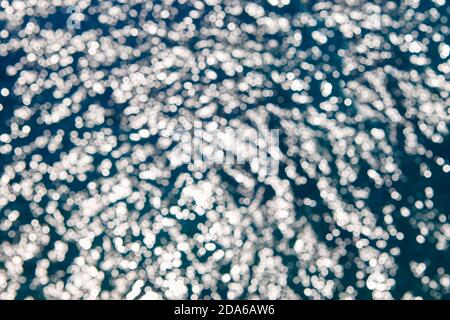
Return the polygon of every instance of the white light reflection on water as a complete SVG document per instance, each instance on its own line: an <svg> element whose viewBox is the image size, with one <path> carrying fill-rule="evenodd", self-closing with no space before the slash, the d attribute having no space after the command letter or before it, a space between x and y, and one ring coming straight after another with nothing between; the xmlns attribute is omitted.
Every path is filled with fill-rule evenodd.
<svg viewBox="0 0 450 320"><path fill-rule="evenodd" d="M449 124L449 4L444 1L244 1L224 0L106 1L2 0L0 10L0 299L53 298L71 299L240 298L286 299L375 298L449 298L450 285L448 243L450 236L448 218ZM279 144L270 144L258 134L279 131ZM184 153L186 144L201 151L193 161ZM221 147L224 151L217 161L205 161ZM238 161L222 162L228 151ZM276 172L265 159L277 160ZM257 145L268 157L258 157Z"/></svg>

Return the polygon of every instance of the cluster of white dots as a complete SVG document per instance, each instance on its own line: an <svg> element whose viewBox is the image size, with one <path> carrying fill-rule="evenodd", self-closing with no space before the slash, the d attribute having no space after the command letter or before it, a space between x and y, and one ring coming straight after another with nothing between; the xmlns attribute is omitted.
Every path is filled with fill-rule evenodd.
<svg viewBox="0 0 450 320"><path fill-rule="evenodd" d="M450 54L448 21L450 7L445 0L366 1L352 0L322 1L294 1L178 0L150 1L0 0L0 299L237 299L242 298L275 299L442 298L450 296L449 213L448 207L450 160L448 135L450 116ZM194 131L199 120L204 137L211 131L230 128L252 133L280 129L280 165L276 175L262 163L227 164L191 163L180 161L181 131ZM79 26L69 23L75 13ZM204 143L216 143L212 137Z"/></svg>

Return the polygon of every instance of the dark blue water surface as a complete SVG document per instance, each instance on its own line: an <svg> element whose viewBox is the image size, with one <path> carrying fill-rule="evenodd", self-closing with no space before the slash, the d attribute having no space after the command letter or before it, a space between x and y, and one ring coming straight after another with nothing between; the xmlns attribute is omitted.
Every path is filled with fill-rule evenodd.
<svg viewBox="0 0 450 320"><path fill-rule="evenodd" d="M449 98L450 87L449 4L445 1L289 1L179 0L153 1L80 1L55 5L54 1L11 1L0 3L0 299L336 299L446 299L450 297L449 211L450 185ZM236 159L247 146L268 151L269 160L245 155L243 161L228 163L207 160L208 149L229 151ZM261 133L272 131L280 136L269 148ZM200 160L191 159L191 146L200 146Z"/></svg>

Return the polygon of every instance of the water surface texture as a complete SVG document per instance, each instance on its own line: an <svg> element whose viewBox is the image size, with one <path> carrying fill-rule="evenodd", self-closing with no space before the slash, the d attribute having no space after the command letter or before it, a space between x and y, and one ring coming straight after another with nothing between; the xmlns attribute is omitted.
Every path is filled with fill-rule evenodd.
<svg viewBox="0 0 450 320"><path fill-rule="evenodd" d="M290 0L248 1L224 0L107 1L31 0L0 0L0 299L348 299L450 299L450 144L448 127L450 120L449 3L444 0L367 1L359 0L314 1ZM206 148L224 143L212 133L229 129L254 134L279 129L279 144L270 148L270 155L280 160L276 171L267 162L249 158L232 164L186 159L181 132L195 132ZM254 145L265 144L257 138Z"/></svg>

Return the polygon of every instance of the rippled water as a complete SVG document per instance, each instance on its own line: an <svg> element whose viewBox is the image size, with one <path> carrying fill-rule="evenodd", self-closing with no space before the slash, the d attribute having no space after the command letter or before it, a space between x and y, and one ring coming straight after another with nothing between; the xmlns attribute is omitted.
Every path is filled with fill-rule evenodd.
<svg viewBox="0 0 450 320"><path fill-rule="evenodd" d="M0 299L222 298L303 299L385 299L416 298L437 299L450 297L449 210L450 185L449 100L449 5L445 0L423 1L300 1L278 0L260 1L208 0L124 1L2 0L0 10ZM203 135L214 129L230 129L253 133L279 129L279 146L272 151L280 156L278 172L271 171L263 161L228 164L179 162L182 142L176 132L189 131L200 121ZM214 136L204 143L214 144Z"/></svg>

